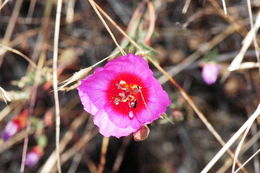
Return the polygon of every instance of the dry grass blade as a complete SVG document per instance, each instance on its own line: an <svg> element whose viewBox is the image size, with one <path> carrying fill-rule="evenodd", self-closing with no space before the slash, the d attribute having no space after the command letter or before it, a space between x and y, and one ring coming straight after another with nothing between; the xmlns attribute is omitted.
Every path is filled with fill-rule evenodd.
<svg viewBox="0 0 260 173"><path fill-rule="evenodd" d="M99 164L97 173L101 173L103 172L106 161L106 155L108 147L109 141L109 137L103 137L103 140L101 150L100 162Z"/></svg>
<svg viewBox="0 0 260 173"><path fill-rule="evenodd" d="M109 33L114 42L120 51L122 55L126 55L125 51L124 51L118 43L114 35L110 29L101 15L97 9L95 4L96 4L93 0L89 0L89 4L90 3L92 7L95 11L101 21Z"/></svg>
<svg viewBox="0 0 260 173"><path fill-rule="evenodd" d="M5 0L4 2L0 4L0 12L2 8L6 5L9 0Z"/></svg>
<svg viewBox="0 0 260 173"><path fill-rule="evenodd" d="M71 84L85 77L86 77L87 74L95 67L103 62L116 55L117 53L118 55L118 51L113 54L112 54L98 62L91 66L86 68L82 69L79 71L75 73L69 78L61 82L62 85L57 89L59 90L66 90L66 87ZM70 88L70 90L74 89L78 86Z"/></svg>
<svg viewBox="0 0 260 173"><path fill-rule="evenodd" d="M57 72L58 54L58 45L59 41L60 23L61 14L62 4L62 0L58 0L57 2L56 15L55 25L54 38L54 42L53 61L53 86L54 92L55 106L56 124L56 150L57 168L59 173L61 173L60 152L60 145L59 141L60 135L60 110L59 105L58 86Z"/></svg>
<svg viewBox="0 0 260 173"><path fill-rule="evenodd" d="M75 119L74 119L70 126L69 130L66 132L60 143L60 152L62 152L73 137L73 135L79 126L85 121L86 117L85 113L80 115ZM39 172L41 173L50 172L53 168L55 166L56 160L56 151L54 151L49 157L45 163L42 167Z"/></svg>
<svg viewBox="0 0 260 173"><path fill-rule="evenodd" d="M112 173L117 173L120 167L124 157L124 155L128 145L129 145L130 142L132 137L130 136L126 137L125 137L123 141L122 146L120 148L116 158L112 169Z"/></svg>
<svg viewBox="0 0 260 173"><path fill-rule="evenodd" d="M258 131L251 139L246 142L246 143L242 148L240 153L241 155L245 153L247 151L259 140L260 136L260 131ZM215 172L218 173L222 173L226 172L229 168L231 165L232 167L232 160L231 158L227 158L224 165Z"/></svg>
<svg viewBox="0 0 260 173"><path fill-rule="evenodd" d="M11 98L9 94L1 87L0 88L0 97L1 95L0 99L2 99L7 105L7 102L11 102Z"/></svg>
<svg viewBox="0 0 260 173"><path fill-rule="evenodd" d="M186 0L184 6L182 10L182 12L184 15L187 11L191 2L191 0Z"/></svg>
<svg viewBox="0 0 260 173"><path fill-rule="evenodd" d="M223 8L225 14L227 14L227 9L225 0L222 0L222 4Z"/></svg>
<svg viewBox="0 0 260 173"><path fill-rule="evenodd" d="M12 16L9 23L8 24L3 40L3 42L1 42L5 45L8 45L10 41L15 25L21 8L23 1L24 0L17 0L13 11ZM1 49L0 50L0 67L1 65L2 64L5 52L5 50Z"/></svg>
<svg viewBox="0 0 260 173"><path fill-rule="evenodd" d="M244 162L242 166L237 169L234 173L236 173L242 169L240 168L242 168L251 160L260 152L260 149L258 149L249 159Z"/></svg>
<svg viewBox="0 0 260 173"><path fill-rule="evenodd" d="M66 3L69 3L67 5L66 20L67 23L72 23L73 21L74 16L74 12L75 0L70 0Z"/></svg>
<svg viewBox="0 0 260 173"><path fill-rule="evenodd" d="M234 59L230 65L228 69L230 70L228 71L233 71L239 69L244 56L251 43L255 37L256 33L258 30L260 26L260 11L257 16L255 24L253 28L252 27L250 31L249 31L247 35L243 41L243 45L239 53Z"/></svg>
<svg viewBox="0 0 260 173"><path fill-rule="evenodd" d="M27 56L19 51L8 46L6 46L2 44L0 44L0 45L2 48L14 53L22 57L31 65L35 68L37 68L37 65Z"/></svg>
<svg viewBox="0 0 260 173"><path fill-rule="evenodd" d="M219 159L230 147L237 139L248 127L252 125L252 124L259 115L260 113L260 103L257 108L253 114L251 116L240 128L230 139L221 149L211 160L201 172L202 173L207 173L214 165Z"/></svg>
<svg viewBox="0 0 260 173"><path fill-rule="evenodd" d="M253 124L253 123L249 126L248 126L244 133L244 134L241 140L238 145L236 150L234 159L232 167L232 173L234 173L235 169L235 165L236 167L235 163L237 162L237 159L241 150L243 143L244 142L247 135L250 129Z"/></svg>
<svg viewBox="0 0 260 173"><path fill-rule="evenodd" d="M230 35L236 31L234 30L236 30L234 25L231 25L228 27L222 32L217 35L209 41L203 44L193 53L175 67L167 71L168 74L172 76L174 76L181 72L182 71L191 64L203 55L205 54L218 44L224 40L224 39ZM164 75L163 75L157 80L159 80L161 84L163 84L168 81L168 78Z"/></svg>
<svg viewBox="0 0 260 173"><path fill-rule="evenodd" d="M252 11L251 1L249 0L247 0L247 4L249 16L250 24L251 28L254 28L253 18ZM255 32L253 39L255 49L255 53L257 58L258 63L260 64L260 59L259 50L256 50L260 48L259 47L257 43L256 34L258 32ZM258 66L259 68L259 75L260 73L260 65Z"/></svg>

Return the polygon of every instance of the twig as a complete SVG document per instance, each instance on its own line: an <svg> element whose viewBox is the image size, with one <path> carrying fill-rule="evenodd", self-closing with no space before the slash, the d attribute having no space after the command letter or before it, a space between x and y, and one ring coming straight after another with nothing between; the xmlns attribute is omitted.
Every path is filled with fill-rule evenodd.
<svg viewBox="0 0 260 173"><path fill-rule="evenodd" d="M244 142L246 137L248 133L251 128L251 127L253 124L253 123L249 126L248 126L244 133L244 134L240 142L239 143L235 152L235 155L232 167L232 173L234 173L236 164L235 164L237 161L238 156L241 150L243 143Z"/></svg>
<svg viewBox="0 0 260 173"><path fill-rule="evenodd" d="M239 53L234 59L230 65L228 69L229 71L233 71L239 69L239 67L243 59L244 55L249 47L252 41L255 37L255 35L258 30L260 26L260 11L257 16L255 24L253 28L251 28L251 29L248 33L243 41L243 45Z"/></svg>
<svg viewBox="0 0 260 173"><path fill-rule="evenodd" d="M62 152L73 137L73 135L80 125L85 121L86 117L85 113L81 113L77 118L75 118L71 124L69 129L65 134L62 139L60 143L60 152ZM55 166L56 160L55 162L56 151L54 151L49 157L42 167L39 172L42 173L49 172L54 169L53 167Z"/></svg>
<svg viewBox="0 0 260 173"><path fill-rule="evenodd" d="M175 67L167 71L168 74L172 76L174 76L181 72L182 71L191 64L214 47L235 31L235 29L234 25L229 25L224 31L217 35L209 41L204 43L193 53ZM160 76L158 79L161 84L164 84L168 80L166 76L164 75Z"/></svg>
<svg viewBox="0 0 260 173"><path fill-rule="evenodd" d="M154 6L152 2L150 1L148 1L147 4L148 8L149 20L149 27L146 35L144 39L144 42L149 45L150 41L151 38L154 31L156 19Z"/></svg>
<svg viewBox="0 0 260 173"><path fill-rule="evenodd" d="M208 0L216 10L220 16L221 16L231 24L234 25L235 30L239 32L242 36L245 36L247 32L247 30L244 26L239 20L232 17L233 16L227 15L225 14L222 9L219 5L216 0Z"/></svg>
<svg viewBox="0 0 260 173"><path fill-rule="evenodd" d="M260 59L259 50L256 49L259 49L259 46L258 46L256 37L257 31L254 32L253 40L254 44L255 52L257 59L258 63L260 64ZM250 25L251 29L254 28L253 18L251 5L251 1L249 0L247 0L248 14L249 12ZM259 75L260 73L260 65L259 66Z"/></svg>
<svg viewBox="0 0 260 173"><path fill-rule="evenodd" d="M7 45L9 44L11 38L15 25L16 22L22 5L23 1L24 0L17 0L14 8L13 11L10 21L8 24L3 40L2 44ZM1 65L2 64L5 52L5 50L1 49L0 50L0 67Z"/></svg>
<svg viewBox="0 0 260 173"><path fill-rule="evenodd" d="M259 140L260 136L260 131L257 132L259 133L257 133L249 140L247 142L243 147L241 150L240 154L243 154L249 149ZM232 160L231 158L227 158L224 165L215 172L218 173L222 173L226 172L229 167L232 166Z"/></svg>
<svg viewBox="0 0 260 173"><path fill-rule="evenodd" d="M74 12L75 0L69 0L67 3L66 19L67 24L68 23L72 23L73 21L74 16Z"/></svg>
<svg viewBox="0 0 260 173"><path fill-rule="evenodd" d="M0 3L0 12L2 8L6 5L9 0L5 0L1 5Z"/></svg>
<svg viewBox="0 0 260 173"><path fill-rule="evenodd" d="M112 32L101 15L97 9L95 4L97 4L92 0L88 0L92 7L95 11L101 21L109 33L114 42L120 51L122 55L126 55L125 51L124 51L118 43Z"/></svg>
<svg viewBox="0 0 260 173"><path fill-rule="evenodd" d="M251 126L255 119L259 116L260 112L260 103L255 111L251 116L240 128L230 139L221 149L206 166L201 172L202 173L207 173L211 168L219 159L229 148L236 140L248 127L249 126Z"/></svg>
<svg viewBox="0 0 260 173"><path fill-rule="evenodd" d="M38 70L36 72L34 83L31 90L32 90L30 97L29 115L27 119L26 128L26 135L24 141L22 157L21 167L20 171L23 173L24 171L25 166L26 156L29 140L29 134L31 129L31 125L30 118L33 113L33 110L35 105L37 94L37 90L39 82L39 79L41 74L42 73ZM39 60L38 64L37 69L40 69L43 67L45 59L44 57L41 57Z"/></svg>
<svg viewBox="0 0 260 173"><path fill-rule="evenodd" d="M9 94L1 87L0 88L0 99L3 99L6 104L8 103L6 102L11 102L11 98Z"/></svg>
<svg viewBox="0 0 260 173"><path fill-rule="evenodd" d="M117 173L120 167L124 157L124 155L126 151L126 149L129 144L131 140L131 136L127 136L129 137L125 137L123 141L123 143L119 150L116 158L112 169L112 173Z"/></svg>
<svg viewBox="0 0 260 173"><path fill-rule="evenodd" d="M182 12L184 15L187 11L191 2L191 0L186 0L184 6L182 10Z"/></svg>
<svg viewBox="0 0 260 173"><path fill-rule="evenodd" d="M223 8L225 14L227 15L227 9L225 0L222 0L222 4Z"/></svg>
<svg viewBox="0 0 260 173"><path fill-rule="evenodd" d="M103 139L101 151L100 162L99 164L97 173L101 173L103 172L106 161L106 155L108 147L109 141L109 137L103 137Z"/></svg>
<svg viewBox="0 0 260 173"><path fill-rule="evenodd" d="M258 149L249 159L244 162L242 166L238 168L234 173L236 173L241 170L242 167L243 167L253 158L260 152L260 149Z"/></svg>
<svg viewBox="0 0 260 173"><path fill-rule="evenodd" d="M37 69L37 65L27 56L19 51L8 46L6 46L0 43L0 46L5 49L18 55L22 57L31 65L35 68Z"/></svg>
<svg viewBox="0 0 260 173"><path fill-rule="evenodd" d="M62 0L57 0L56 17L55 22L54 41L53 61L53 87L54 91L55 107L56 125L56 150L57 168L59 173L61 173L60 153L60 145L59 141L60 135L60 110L59 105L58 86L57 72L58 54L58 47L59 39L60 23L62 4Z"/></svg>
<svg viewBox="0 0 260 173"><path fill-rule="evenodd" d="M32 18L36 3L37 0L31 0L30 3L29 8L26 19L27 22L31 22L32 19L30 18Z"/></svg>

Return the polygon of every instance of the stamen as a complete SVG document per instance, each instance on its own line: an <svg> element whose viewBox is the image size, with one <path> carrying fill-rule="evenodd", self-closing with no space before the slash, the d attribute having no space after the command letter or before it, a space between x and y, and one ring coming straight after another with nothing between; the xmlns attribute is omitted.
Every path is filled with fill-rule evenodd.
<svg viewBox="0 0 260 173"><path fill-rule="evenodd" d="M120 98L116 97L114 101L115 106L116 105L119 105L120 101L121 101Z"/></svg>

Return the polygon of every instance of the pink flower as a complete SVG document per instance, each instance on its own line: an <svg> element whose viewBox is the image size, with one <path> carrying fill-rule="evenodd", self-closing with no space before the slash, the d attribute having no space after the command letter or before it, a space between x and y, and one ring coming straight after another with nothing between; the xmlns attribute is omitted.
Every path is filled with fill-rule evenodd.
<svg viewBox="0 0 260 173"><path fill-rule="evenodd" d="M32 148L29 153L28 152L26 156L25 165L27 165L28 167L32 167L36 165L40 159L43 153L43 148L40 146L36 146Z"/></svg>
<svg viewBox="0 0 260 173"><path fill-rule="evenodd" d="M128 55L116 58L116 59L109 62L102 68L96 69L94 73L86 78L87 79L81 81L81 84L78 88L80 98L85 110L94 116L94 124L98 126L101 134L107 137L114 136L118 138L123 136L127 136L132 133L135 132L144 125L148 124L159 118L161 114L165 112L167 107L170 103L167 93L163 90L161 86L155 78L147 63L142 57L138 55L128 54Z"/></svg>
<svg viewBox="0 0 260 173"><path fill-rule="evenodd" d="M203 67L202 70L201 74L202 72L202 78L206 84L210 85L215 83L217 79L220 69L220 65L219 65L215 63L209 62L210 63L206 63Z"/></svg>

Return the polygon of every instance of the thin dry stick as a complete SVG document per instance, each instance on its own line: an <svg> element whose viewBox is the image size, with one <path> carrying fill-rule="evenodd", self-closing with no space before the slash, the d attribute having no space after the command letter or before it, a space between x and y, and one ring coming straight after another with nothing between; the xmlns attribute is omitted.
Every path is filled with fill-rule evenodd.
<svg viewBox="0 0 260 173"><path fill-rule="evenodd" d="M5 49L18 55L24 58L32 67L37 69L37 65L27 56L19 51L8 46L6 46L0 43L0 46Z"/></svg>
<svg viewBox="0 0 260 173"><path fill-rule="evenodd" d="M85 152L84 147L83 149L76 153L71 164L70 168L68 169L68 173L75 173L76 172L78 167L83 155Z"/></svg>
<svg viewBox="0 0 260 173"><path fill-rule="evenodd" d="M241 165L242 166L238 168L234 173L236 173L242 169L240 168L242 168L251 160L260 152L260 149L258 149L250 158Z"/></svg>
<svg viewBox="0 0 260 173"><path fill-rule="evenodd" d="M240 154L243 154L244 153L250 148L259 140L260 136L260 131L257 133L249 140L247 142L243 147L241 150ZM222 173L226 172L229 167L232 166L232 160L231 158L227 158L224 165L215 172L218 173Z"/></svg>
<svg viewBox="0 0 260 173"><path fill-rule="evenodd" d="M100 161L98 168L98 171L96 172L101 173L103 172L106 161L106 155L108 147L109 141L109 137L103 137L101 152Z"/></svg>
<svg viewBox="0 0 260 173"><path fill-rule="evenodd" d="M222 0L222 4L223 8L225 14L227 15L227 9L225 0Z"/></svg>
<svg viewBox="0 0 260 173"><path fill-rule="evenodd" d="M183 61L175 67L167 71L168 74L172 76L173 76L179 73L199 58L210 50L222 41L231 34L235 32L235 29L234 25L230 25L222 32L217 35L209 41L205 43L202 44L195 52L190 55ZM163 84L168 81L167 77L164 75L160 76L158 79L161 84Z"/></svg>
<svg viewBox="0 0 260 173"><path fill-rule="evenodd" d="M76 118L75 118L71 124L69 129L65 134L62 139L60 143L60 152L62 152L73 137L73 135L80 125L85 121L86 117L85 113L83 113ZM50 172L53 168L55 165L55 157L56 151L55 151L51 153L51 154L40 170L39 173L41 173Z"/></svg>
<svg viewBox="0 0 260 173"><path fill-rule="evenodd" d="M27 21L30 22L33 15L34 9L35 9L36 1L38 0L31 0L30 2L29 9L27 15Z"/></svg>
<svg viewBox="0 0 260 173"><path fill-rule="evenodd" d="M58 53L58 45L59 39L60 23L62 4L62 0L57 0L56 16L55 23L54 39L53 64L53 87L54 91L55 107L56 125L56 150L57 168L59 173L61 173L60 154L60 146L59 142L60 134L60 110L59 105L58 86L57 71Z"/></svg>
<svg viewBox="0 0 260 173"><path fill-rule="evenodd" d="M95 5L95 2L92 0L88 0L91 5L95 11L101 21L109 33L114 42L120 51L122 55L126 55L125 51L124 51L118 43L112 32L101 15L97 9Z"/></svg>
<svg viewBox="0 0 260 173"><path fill-rule="evenodd" d="M253 18L251 5L251 1L249 0L247 0L247 5L249 14L250 24L251 29L254 28ZM257 49L259 48L257 43L256 34L258 32L254 32L254 36L253 38L255 50L255 52L257 59L258 63L260 64L260 58L259 51ZM260 65L259 66L259 75L260 73Z"/></svg>
<svg viewBox="0 0 260 173"><path fill-rule="evenodd" d="M260 113L260 103L255 111L251 116L240 128L230 139L221 149L206 166L201 172L202 173L207 173L214 165L219 159L230 147L237 139L248 127L249 126L253 125L252 124L259 115Z"/></svg>
<svg viewBox="0 0 260 173"><path fill-rule="evenodd" d="M26 130L23 130L17 133L17 134L7 141L3 143L4 142L0 141L0 145L1 145L0 149L0 153L1 153L11 148L16 144L20 142L25 138L27 134ZM31 129L30 133L31 135L33 131Z"/></svg>
<svg viewBox="0 0 260 173"><path fill-rule="evenodd" d="M222 8L221 8L216 0L208 0L216 10L219 14L221 16L231 24L234 25L234 26L236 30L237 31L243 36L245 36L247 32L247 30L239 20L229 15L227 15L223 12Z"/></svg>
<svg viewBox="0 0 260 173"><path fill-rule="evenodd" d="M151 38L154 31L156 19L154 6L152 2L150 1L147 2L149 17L149 27L146 35L144 39L144 42L147 44L149 44Z"/></svg>
<svg viewBox="0 0 260 173"><path fill-rule="evenodd" d="M0 6L0 12L2 8L6 5L9 0L5 0Z"/></svg>
<svg viewBox="0 0 260 173"><path fill-rule="evenodd" d="M66 19L67 24L68 23L72 23L73 21L74 16L74 12L75 0L70 0L67 2L67 6Z"/></svg>
<svg viewBox="0 0 260 173"><path fill-rule="evenodd" d="M186 13L191 2L191 0L186 0L184 6L182 10L182 13L185 14Z"/></svg>
<svg viewBox="0 0 260 173"><path fill-rule="evenodd" d="M8 45L12 35L15 25L16 22L22 5L23 1L24 0L17 0L14 8L13 11L10 21L8 24L4 37L3 42L1 42L5 45ZM0 66L1 66L5 52L5 50L0 49Z"/></svg>
<svg viewBox="0 0 260 173"><path fill-rule="evenodd" d="M116 158L112 169L112 173L117 173L123 160L125 152L126 152L126 149L129 144L131 140L131 136L128 136L124 138L122 146L120 148Z"/></svg>
<svg viewBox="0 0 260 173"><path fill-rule="evenodd" d="M27 150L29 141L29 136L28 138L31 128L31 124L30 119L31 115L32 115L36 100L37 94L37 90L41 73L39 72L41 71L37 70L36 73L34 83L31 90L32 90L30 98L29 115L27 119L26 128L26 132L27 132L24 140L23 151L22 155L22 159L20 171L23 173L24 172L26 157ZM44 56L42 56L39 61L38 64L37 69L40 69L43 67L45 59Z"/></svg>
<svg viewBox="0 0 260 173"><path fill-rule="evenodd" d="M252 122L251 126L248 126L244 133L244 134L240 142L239 143L235 152L235 156L233 162L232 169L232 173L234 173L235 169L236 164L235 166L235 164L236 162L242 147L244 141L248 133L251 128L251 127L253 124Z"/></svg>
<svg viewBox="0 0 260 173"><path fill-rule="evenodd" d="M7 105L7 102L11 102L11 98L9 94L1 87L0 88L0 99L4 99L3 100Z"/></svg>
<svg viewBox="0 0 260 173"><path fill-rule="evenodd" d="M238 54L233 60L230 65L228 69L229 71L233 71L239 69L239 67L242 61L243 61L244 55L251 44L251 43L255 36L255 34L258 30L260 26L260 11L257 16L255 24L247 34L243 41L243 45Z"/></svg>
<svg viewBox="0 0 260 173"><path fill-rule="evenodd" d="M180 86L163 68L162 70L162 67L151 59L150 57L147 57L152 64L167 77L170 82L177 88L184 98L190 105L208 129L222 146L226 145L225 144L225 143L221 137L214 128L208 121L204 115L203 114L197 107L190 97L189 96ZM121 32L121 34L125 36L138 50L142 52L142 50L140 46L131 38L115 23L113 19L111 19L109 15L108 15L96 4L95 4L98 9L112 24L113 25ZM228 148L228 153L233 159L234 155ZM242 164L238 162L237 164L240 166ZM247 171L243 170L241 170L245 172Z"/></svg>

